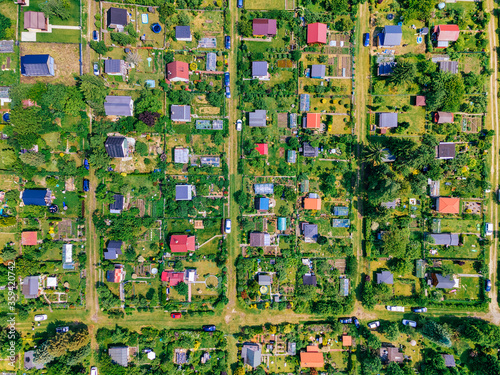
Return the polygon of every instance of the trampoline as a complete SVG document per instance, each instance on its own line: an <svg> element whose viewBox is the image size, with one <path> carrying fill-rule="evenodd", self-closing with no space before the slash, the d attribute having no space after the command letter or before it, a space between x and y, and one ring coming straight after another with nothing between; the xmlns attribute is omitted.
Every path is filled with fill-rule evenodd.
<svg viewBox="0 0 500 375"><path fill-rule="evenodd" d="M152 24L151 28L154 33L158 33L161 32L162 29L160 24L156 23L155 23L153 24Z"/></svg>
<svg viewBox="0 0 500 375"><path fill-rule="evenodd" d="M262 295L267 294L268 294L269 290L268 286L260 286L260 292Z"/></svg>
<svg viewBox="0 0 500 375"><path fill-rule="evenodd" d="M4 113L2 117L4 122L10 122L10 114L11 113L7 112L5 113Z"/></svg>

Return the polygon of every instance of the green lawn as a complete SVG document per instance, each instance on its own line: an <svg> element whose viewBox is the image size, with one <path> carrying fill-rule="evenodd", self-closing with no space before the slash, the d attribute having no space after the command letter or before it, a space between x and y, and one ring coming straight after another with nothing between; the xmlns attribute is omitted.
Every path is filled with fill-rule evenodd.
<svg viewBox="0 0 500 375"><path fill-rule="evenodd" d="M50 24L55 25L69 25L76 26L80 25L80 4L79 0L68 0L67 2L69 5L69 17L66 19L62 19L58 17L51 15L49 16L49 20ZM29 7L23 7L23 11L41 11L39 5L45 3L45 0L30 0L30 4ZM24 21L24 13L21 16L21 25Z"/></svg>
<svg viewBox="0 0 500 375"><path fill-rule="evenodd" d="M451 293L447 294L446 295L445 299L468 300L477 300L479 295L482 278L472 277L460 277L460 285L455 294Z"/></svg>
<svg viewBox="0 0 500 375"><path fill-rule="evenodd" d="M438 254L434 255L427 254L428 256L442 258L440 257L461 259L466 258L478 258L480 254L480 249L478 241L478 237L474 235L462 235L463 246L454 246L447 248L443 246L429 245L428 248L438 249Z"/></svg>
<svg viewBox="0 0 500 375"><path fill-rule="evenodd" d="M477 224L480 224L479 217L477 221L473 220L457 219L441 219L441 232L443 233L447 232L456 233L479 233L479 230L477 228Z"/></svg>
<svg viewBox="0 0 500 375"><path fill-rule="evenodd" d="M52 43L80 43L80 30L53 29L53 33L37 33L37 42Z"/></svg>
<svg viewBox="0 0 500 375"><path fill-rule="evenodd" d="M271 1L267 0L254 0L250 1L245 2L245 9L254 10L285 10L285 0L275 0Z"/></svg>

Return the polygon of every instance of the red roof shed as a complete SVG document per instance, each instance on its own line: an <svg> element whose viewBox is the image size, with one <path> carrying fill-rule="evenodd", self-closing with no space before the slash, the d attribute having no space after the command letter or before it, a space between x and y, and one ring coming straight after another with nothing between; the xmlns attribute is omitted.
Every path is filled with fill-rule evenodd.
<svg viewBox="0 0 500 375"><path fill-rule="evenodd" d="M263 143L258 143L257 145L256 143L256 148L255 148L259 153L261 155L268 155L268 145Z"/></svg>
<svg viewBox="0 0 500 375"><path fill-rule="evenodd" d="M307 43L310 44L320 43L325 44L327 43L327 25L322 23L313 23L308 25L307 36Z"/></svg>
<svg viewBox="0 0 500 375"><path fill-rule="evenodd" d="M180 252L196 251L195 250L195 236L179 235L172 235L170 239L170 248L173 253Z"/></svg>
<svg viewBox="0 0 500 375"><path fill-rule="evenodd" d="M459 35L460 31L458 25L439 25L435 26L434 31L437 35L437 41L456 41L459 37Z"/></svg>

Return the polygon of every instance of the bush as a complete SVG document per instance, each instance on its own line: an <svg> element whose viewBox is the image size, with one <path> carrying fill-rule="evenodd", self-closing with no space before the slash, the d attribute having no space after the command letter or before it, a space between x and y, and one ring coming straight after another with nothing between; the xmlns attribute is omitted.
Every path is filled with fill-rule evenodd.
<svg viewBox="0 0 500 375"><path fill-rule="evenodd" d="M139 142L136 142L135 149L138 154L142 156L148 156L148 147L145 143L141 142L137 141Z"/></svg>

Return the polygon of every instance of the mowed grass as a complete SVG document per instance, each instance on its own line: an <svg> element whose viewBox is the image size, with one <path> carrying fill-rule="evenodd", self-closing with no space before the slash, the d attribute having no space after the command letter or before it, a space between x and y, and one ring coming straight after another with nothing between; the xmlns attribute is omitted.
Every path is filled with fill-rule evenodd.
<svg viewBox="0 0 500 375"><path fill-rule="evenodd" d="M460 287L458 288L456 293L452 294L451 293L446 295L445 299L469 300L477 300L479 295L481 278L475 277L460 277Z"/></svg>
<svg viewBox="0 0 500 375"><path fill-rule="evenodd" d="M80 43L80 30L62 29L53 29L53 33L37 33L37 42L52 43Z"/></svg>
<svg viewBox="0 0 500 375"><path fill-rule="evenodd" d="M250 1L246 0L244 5L245 9L260 10L285 10L285 5L286 1L284 0L275 0L271 1L267 0L254 0Z"/></svg>
<svg viewBox="0 0 500 375"><path fill-rule="evenodd" d="M456 233L479 233L479 230L477 228L477 224L479 224L479 221L459 219L441 219L441 232L443 233L447 232Z"/></svg>
<svg viewBox="0 0 500 375"><path fill-rule="evenodd" d="M80 4L79 0L68 0L67 2L69 5L69 17L66 19L62 19L58 17L51 15L49 19L50 24L55 25L65 25L78 26L80 23ZM30 4L29 7L24 7L23 10L26 11L34 11L38 12L41 11L40 4L46 3L46 0L30 0ZM21 22L25 21L24 20L24 14L21 15Z"/></svg>

